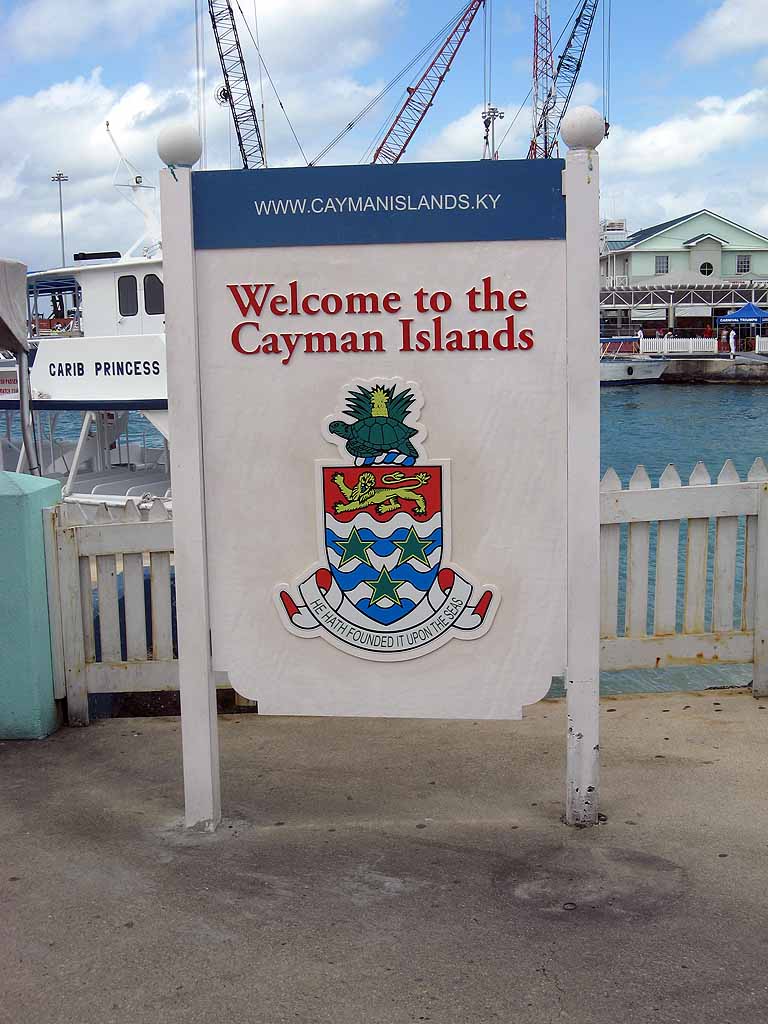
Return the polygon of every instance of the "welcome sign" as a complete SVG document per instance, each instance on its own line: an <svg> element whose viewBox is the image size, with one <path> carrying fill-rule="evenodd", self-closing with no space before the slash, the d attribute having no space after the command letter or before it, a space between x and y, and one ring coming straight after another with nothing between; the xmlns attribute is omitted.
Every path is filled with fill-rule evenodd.
<svg viewBox="0 0 768 1024"><path fill-rule="evenodd" d="M213 666L265 713L517 718L525 704L541 699L566 662L566 515L567 449L565 204L561 161L490 162L194 173L165 184L164 203L173 189L189 189L189 232L197 345L207 580ZM195 456L180 399L174 409L173 359L185 359L170 333L172 438L175 466L188 466Z"/></svg>

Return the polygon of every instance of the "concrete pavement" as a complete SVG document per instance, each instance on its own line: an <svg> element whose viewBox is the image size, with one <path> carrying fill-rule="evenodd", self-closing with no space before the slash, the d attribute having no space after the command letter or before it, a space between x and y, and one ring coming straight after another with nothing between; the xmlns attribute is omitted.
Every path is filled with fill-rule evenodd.
<svg viewBox="0 0 768 1024"><path fill-rule="evenodd" d="M762 1024L768 1017L768 810L768 703L739 690L603 699L603 825L578 832L562 826L564 703L543 701L517 723L289 719L231 715L220 719L226 821L215 835L188 833L181 828L180 731L177 719L118 719L59 733L42 742L0 742L0 1020L5 1024L279 1024L405 1024L412 1021L608 1024Z"/></svg>

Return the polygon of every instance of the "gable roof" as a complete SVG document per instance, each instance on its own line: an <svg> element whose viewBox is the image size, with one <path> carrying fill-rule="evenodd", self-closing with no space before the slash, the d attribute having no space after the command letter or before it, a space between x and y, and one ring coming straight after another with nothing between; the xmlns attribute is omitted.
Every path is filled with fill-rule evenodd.
<svg viewBox="0 0 768 1024"><path fill-rule="evenodd" d="M730 220L708 209L701 209L689 214L636 231L624 241L611 247L615 249L631 249L639 244L664 232L670 228L687 222L702 214L706 214L724 223L737 228L750 234L764 242L768 245L768 238L744 226ZM702 237L706 237L706 232L683 244L693 243Z"/></svg>
<svg viewBox="0 0 768 1024"><path fill-rule="evenodd" d="M695 236L683 242L682 244L687 247L693 247L699 242L705 239L710 239L719 242L723 245L731 245L728 241L712 233L706 232Z"/></svg>

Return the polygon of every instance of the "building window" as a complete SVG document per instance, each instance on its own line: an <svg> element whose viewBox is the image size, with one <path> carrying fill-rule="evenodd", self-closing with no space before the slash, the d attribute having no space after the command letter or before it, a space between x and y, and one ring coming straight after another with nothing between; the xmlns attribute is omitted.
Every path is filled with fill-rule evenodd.
<svg viewBox="0 0 768 1024"><path fill-rule="evenodd" d="M138 299L137 280L134 275L123 275L118 278L118 294L119 312L121 316L128 317L137 315L138 311Z"/></svg>
<svg viewBox="0 0 768 1024"><path fill-rule="evenodd" d="M158 315L164 313L164 293L163 284L159 277L155 274L147 274L144 278L144 298L145 312L149 315Z"/></svg>
<svg viewBox="0 0 768 1024"><path fill-rule="evenodd" d="M661 273L665 275L669 273L669 256L661 256L657 255L655 258L655 274L660 275Z"/></svg>
<svg viewBox="0 0 768 1024"><path fill-rule="evenodd" d="M737 255L737 273L749 273L751 270L751 257L748 255Z"/></svg>
<svg viewBox="0 0 768 1024"><path fill-rule="evenodd" d="M712 275L714 268L711 262L704 262L700 265L699 272L704 276L708 276Z"/></svg>

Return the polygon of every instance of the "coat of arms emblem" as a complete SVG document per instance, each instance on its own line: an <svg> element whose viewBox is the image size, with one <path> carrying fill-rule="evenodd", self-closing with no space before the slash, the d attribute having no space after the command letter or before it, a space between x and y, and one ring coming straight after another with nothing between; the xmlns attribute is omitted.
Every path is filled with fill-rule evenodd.
<svg viewBox="0 0 768 1024"><path fill-rule="evenodd" d="M490 626L500 599L494 586L478 588L464 572L450 562L450 459L427 459L423 444L427 432L419 420L423 401L418 385L397 379L355 381L344 389L339 413L326 419L323 429L325 439L337 445L344 463L316 462L319 545L320 560L297 579L293 587L281 585L275 590L276 604L285 626L299 637L321 637L344 652L369 660L394 661L413 659L437 649L454 637L466 640L482 636Z"/></svg>

